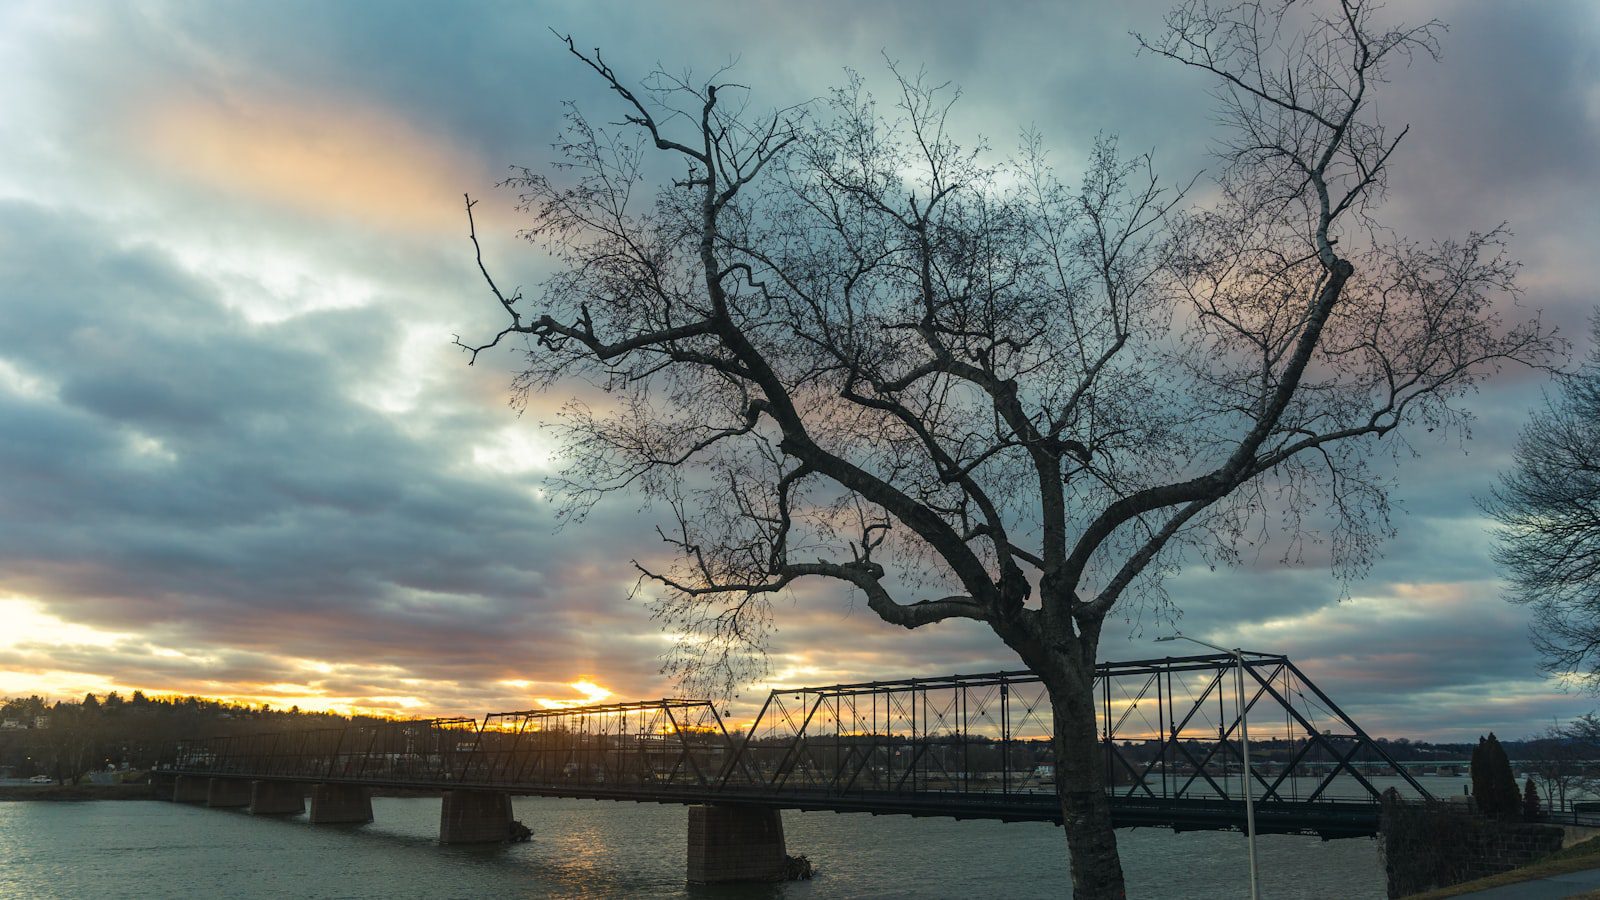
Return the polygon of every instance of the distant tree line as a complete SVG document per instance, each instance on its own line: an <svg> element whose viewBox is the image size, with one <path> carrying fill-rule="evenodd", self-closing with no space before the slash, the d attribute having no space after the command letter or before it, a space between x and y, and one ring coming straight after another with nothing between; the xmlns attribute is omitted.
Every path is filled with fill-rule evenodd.
<svg viewBox="0 0 1600 900"><path fill-rule="evenodd" d="M99 696L92 693L77 701L52 701L39 696L0 698L0 770L21 778L47 774L59 783L76 783L90 772L110 769L145 770L172 758L179 739L290 729L336 727L352 720L338 714L303 711L296 706L283 710L191 696L151 697L138 690L126 697L115 691Z"/></svg>

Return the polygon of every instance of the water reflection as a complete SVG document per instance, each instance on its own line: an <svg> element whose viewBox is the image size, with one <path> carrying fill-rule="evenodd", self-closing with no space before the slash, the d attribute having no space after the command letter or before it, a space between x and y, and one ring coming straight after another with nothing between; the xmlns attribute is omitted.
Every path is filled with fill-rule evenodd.
<svg viewBox="0 0 1600 900"><path fill-rule="evenodd" d="M685 810L680 806L526 798L515 800L515 815L535 831L530 843L482 847L437 845L439 801L433 798L376 798L374 823L366 826L310 826L304 815L280 818L154 802L0 803L0 897L418 897L677 898L787 900L898 897L1062 897L1069 879L1061 830L1047 824L785 812L789 852L808 855L819 869L816 880L779 885L692 887L684 884ZM1133 897L1236 898L1243 887L1245 846L1239 833L1173 833L1163 828L1117 832ZM1322 843L1315 838L1270 835L1261 837L1263 893L1276 898L1383 897L1375 842L1363 838Z"/></svg>

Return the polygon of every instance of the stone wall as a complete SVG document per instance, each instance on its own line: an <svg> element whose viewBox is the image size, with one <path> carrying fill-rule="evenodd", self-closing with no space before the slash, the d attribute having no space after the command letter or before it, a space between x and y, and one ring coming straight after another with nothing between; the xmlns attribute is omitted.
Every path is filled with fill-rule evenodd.
<svg viewBox="0 0 1600 900"><path fill-rule="evenodd" d="M1558 826L1528 823L1510 823L1486 819L1462 805L1437 802L1420 803L1403 801L1392 797L1384 800L1379 839L1391 899L1462 883L1520 867L1562 848L1563 830Z"/></svg>

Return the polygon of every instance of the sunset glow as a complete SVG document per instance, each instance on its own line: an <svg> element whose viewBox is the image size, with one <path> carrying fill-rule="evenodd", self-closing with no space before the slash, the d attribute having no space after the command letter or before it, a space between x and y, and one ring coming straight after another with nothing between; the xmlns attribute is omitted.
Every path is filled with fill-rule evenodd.
<svg viewBox="0 0 1600 900"><path fill-rule="evenodd" d="M545 709L565 709L602 703L612 696L613 692L586 679L581 679L567 685L582 696L576 699L537 698L536 702Z"/></svg>
<svg viewBox="0 0 1600 900"><path fill-rule="evenodd" d="M382 110L329 102L322 94L312 96L234 96L222 102L198 98L166 103L145 111L127 125L153 161L173 174L217 190L318 215L356 218L381 227L429 228L451 225L459 172L471 168L444 146Z"/></svg>
<svg viewBox="0 0 1600 900"><path fill-rule="evenodd" d="M0 3L0 895L23 897L802 897L1349 898L1458 892L1595 863L1600 810L1600 611L1592 605L1600 411L1600 2L1153 0L1118 3L808 2L410 3L376 0L5 0Z"/></svg>
<svg viewBox="0 0 1600 900"><path fill-rule="evenodd" d="M627 111L546 27L603 49L624 79L745 59L732 73L755 110L807 102L853 65L879 97L894 96L880 55L922 64L969 97L951 108L953 133L988 136L986 160L1009 154L1019 123L1031 123L1064 173L1087 156L1099 131L1157 153L1157 167L1174 185L1214 166L1215 123L1196 77L1133 54L1127 32L1160 27L1162 5L1110 5L1091 18L1048 7L907 17L878 8L854 10L846 33L765 4L781 27L725 36L726 16L705 6L635 10L629 29L583 4L491 14L451 7L375 23L358 5L315 4L300 11L92 4L79 8L26 0L0 8L0 280L0 694L68 699L107 692L210 696L249 705L426 718L681 696L661 669L667 636L632 563L669 568L671 512L625 490L578 517L558 518L550 481L569 466L555 422L573 400L604 414L624 409L604 385L570 379L512 402L522 343L469 359L453 342L485 340L504 325L468 239L463 195L471 194L486 263L532 315L558 263L518 235L534 222L500 183L515 165L562 180L552 146L568 98L603 123ZM1324 545L1252 547L1234 567L1188 557L1166 588L1173 605L1129 608L1106 622L1101 657L1132 660L1168 652L1150 639L1174 627L1221 644L1290 654L1376 732L1422 737L1531 732L1587 708L1583 696L1540 674L1523 610L1505 603L1479 498L1490 490L1547 376L1515 368L1482 383L1463 405L1477 417L1470 442L1419 431L1393 467L1396 535L1371 570L1333 578ZM1595 135L1583 123L1584 98L1599 97L1589 70L1556 64L1593 45L1596 16L1575 6L1507 11L1482 3L1453 11L1446 54L1384 85L1384 120L1413 126L1397 155L1383 215L1424 242L1509 220L1525 297L1584 354L1597 262ZM954 621L909 631L881 622L855 591L806 579L773 603L768 665L718 702L731 721L748 722L770 688L1017 668L1020 661L983 627ZM1018 90L1016 86L1106 84L1099 92ZM895 585L902 601L923 599L923 585Z"/></svg>

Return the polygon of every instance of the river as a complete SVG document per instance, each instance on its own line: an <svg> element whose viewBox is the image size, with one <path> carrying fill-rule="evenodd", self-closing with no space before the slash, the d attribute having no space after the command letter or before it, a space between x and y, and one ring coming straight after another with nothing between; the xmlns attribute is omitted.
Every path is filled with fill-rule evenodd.
<svg viewBox="0 0 1600 900"><path fill-rule="evenodd" d="M531 843L490 847L453 847L436 844L440 800L434 798L375 798L375 823L360 827L310 826L304 815L277 819L156 801L0 802L0 898L396 898L517 897L784 898L1019 898L1067 896L1068 875L1062 833L1050 825L785 811L788 852L807 855L817 867L816 879L780 885L703 888L684 884L685 811L684 807L517 797L514 814L535 831ZM1246 845L1239 833L1125 829L1117 833L1131 898L1238 898L1246 893ZM1385 895L1376 842L1367 838L1323 842L1313 837L1265 835L1258 838L1263 896L1274 898L1381 898Z"/></svg>

